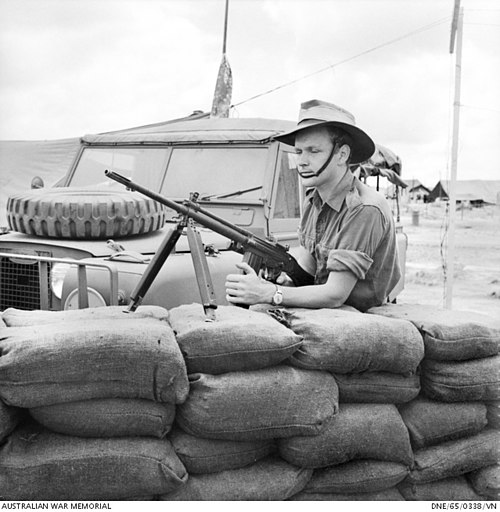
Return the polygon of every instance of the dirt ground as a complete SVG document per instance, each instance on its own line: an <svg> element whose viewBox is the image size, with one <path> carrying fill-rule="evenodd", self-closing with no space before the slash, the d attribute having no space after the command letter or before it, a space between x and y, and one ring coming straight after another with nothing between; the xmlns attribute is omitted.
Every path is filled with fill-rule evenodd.
<svg viewBox="0 0 500 512"><path fill-rule="evenodd" d="M500 206L488 206L488 207L458 210L456 215L454 273L452 300L452 309L474 311L500 318ZM439 307L444 307L445 278L443 269L445 260L446 248L442 243L446 230L445 222L446 206L442 204L403 206L401 213L401 222L408 237L405 289L398 297L397 303L410 303L429 304ZM418 226L415 217L413 211L418 211Z"/></svg>

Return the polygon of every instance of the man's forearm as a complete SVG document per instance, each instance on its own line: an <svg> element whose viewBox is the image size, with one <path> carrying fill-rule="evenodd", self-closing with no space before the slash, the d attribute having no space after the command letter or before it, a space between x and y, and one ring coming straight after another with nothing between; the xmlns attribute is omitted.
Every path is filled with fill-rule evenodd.
<svg viewBox="0 0 500 512"><path fill-rule="evenodd" d="M283 287L283 305L295 307L322 308L334 308L342 306L348 298L357 281L353 273L347 271L343 272L330 272L327 282L323 284L298 287Z"/></svg>
<svg viewBox="0 0 500 512"><path fill-rule="evenodd" d="M316 285L297 287L283 287L281 288L283 295L283 306L314 308L333 308L340 307L345 301L344 297L338 293L333 293L326 284L321 285Z"/></svg>

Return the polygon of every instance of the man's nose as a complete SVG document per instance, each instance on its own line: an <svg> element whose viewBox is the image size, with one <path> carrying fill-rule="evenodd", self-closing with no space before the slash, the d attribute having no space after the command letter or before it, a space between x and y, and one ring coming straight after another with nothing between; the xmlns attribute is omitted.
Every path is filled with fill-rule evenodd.
<svg viewBox="0 0 500 512"><path fill-rule="evenodd" d="M304 154L303 153L299 155L298 156L297 164L299 167L303 167L308 165L308 160Z"/></svg>

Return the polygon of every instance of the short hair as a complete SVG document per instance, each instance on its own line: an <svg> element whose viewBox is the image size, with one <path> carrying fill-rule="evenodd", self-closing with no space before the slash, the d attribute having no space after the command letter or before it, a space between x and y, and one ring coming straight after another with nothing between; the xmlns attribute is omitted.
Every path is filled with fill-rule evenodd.
<svg viewBox="0 0 500 512"><path fill-rule="evenodd" d="M350 151L349 157L346 163L349 165L351 158L353 146L353 142L351 136L346 132L340 128L333 126L327 125L326 127L329 135L334 145L334 152L337 152L343 145L347 145L349 147Z"/></svg>

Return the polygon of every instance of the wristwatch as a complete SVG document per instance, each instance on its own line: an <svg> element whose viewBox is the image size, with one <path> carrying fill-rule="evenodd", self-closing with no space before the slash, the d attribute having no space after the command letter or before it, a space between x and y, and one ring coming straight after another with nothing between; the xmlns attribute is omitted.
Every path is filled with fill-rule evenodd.
<svg viewBox="0 0 500 512"><path fill-rule="evenodd" d="M279 286L275 284L276 288L275 292L272 298L272 305L277 306L283 303L283 293Z"/></svg>

